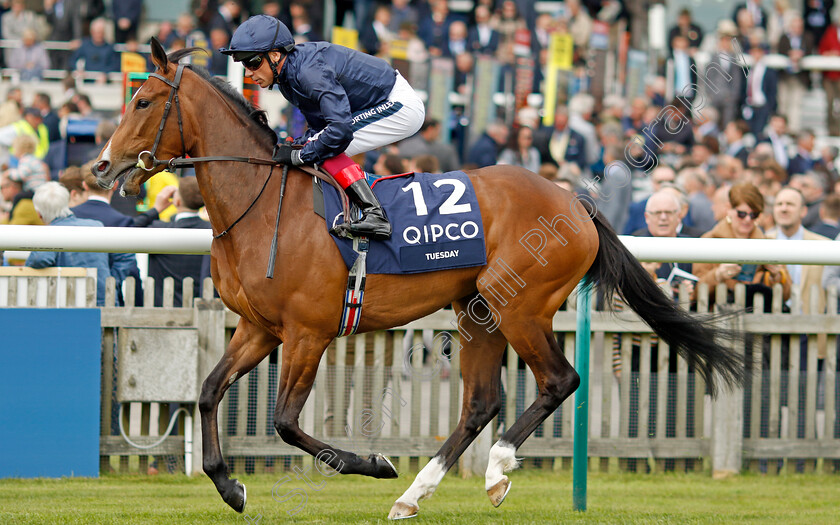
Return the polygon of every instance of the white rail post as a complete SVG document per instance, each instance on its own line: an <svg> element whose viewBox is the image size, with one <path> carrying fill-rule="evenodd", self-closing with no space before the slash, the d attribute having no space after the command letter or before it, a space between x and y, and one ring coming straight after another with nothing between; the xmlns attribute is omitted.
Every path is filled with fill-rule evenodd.
<svg viewBox="0 0 840 525"><path fill-rule="evenodd" d="M722 378L718 375L716 379L718 386L718 392L712 403L712 422L711 451L712 473L713 479L723 479L740 473L742 465L744 413L744 386L729 389L723 385ZM743 329L743 317L739 315L726 319L727 329L741 333ZM726 286L721 283L716 291L716 303L719 308L726 299ZM744 301L744 290L742 285L736 292L736 303L743 307ZM735 349L739 352L744 353L743 345L736 341L730 344L738 345Z"/></svg>

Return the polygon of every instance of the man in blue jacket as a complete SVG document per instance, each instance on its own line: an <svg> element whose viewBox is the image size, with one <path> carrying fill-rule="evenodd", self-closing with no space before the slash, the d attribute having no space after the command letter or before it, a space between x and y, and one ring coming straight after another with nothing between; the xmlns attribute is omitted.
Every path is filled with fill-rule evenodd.
<svg viewBox="0 0 840 525"><path fill-rule="evenodd" d="M102 80L106 79L105 74L111 72L119 72L121 67L120 56L111 44L107 42L105 38L107 21L99 17L90 24L90 37L83 40L81 44L71 56L68 68L73 69L80 67L77 61L84 59L84 70L90 72L98 72L103 73Z"/></svg>
<svg viewBox="0 0 840 525"><path fill-rule="evenodd" d="M81 219L92 219L100 222L106 227L133 227L136 219L123 214L111 206L110 199L116 188L106 189L101 188L96 182L96 178L89 169L80 170L84 188L88 196L86 201L70 208L74 215ZM129 277L135 277L135 291L140 290L141 278L135 253L108 253L108 261L112 276L116 279L116 300L118 306L124 306L124 299L122 291L122 283ZM135 306L142 306L142 302L137 305L137 301L142 301L142 294L135 292ZM64 185L67 172L58 180Z"/></svg>
<svg viewBox="0 0 840 525"><path fill-rule="evenodd" d="M425 115L423 102L405 79L384 60L341 46L323 42L309 42L296 45L288 28L272 16L259 15L247 19L234 33L230 47L219 50L245 65L246 74L265 89L276 85L284 96L303 113L309 126L304 135L291 143L281 143L275 148L274 159L286 165L319 164L336 179L363 214L361 219L352 221L348 230L354 234L379 239L390 238L391 227L377 199L367 183L363 171L350 157L412 136L422 125Z"/></svg>
<svg viewBox="0 0 840 525"><path fill-rule="evenodd" d="M509 132L507 127L501 122L494 122L489 124L485 131L475 142L470 149L467 156L467 163L473 164L480 168L495 165L502 150L504 149L509 137Z"/></svg>
<svg viewBox="0 0 840 525"><path fill-rule="evenodd" d="M97 272L97 306L104 306L105 300L106 280L111 274L108 263L108 255L104 253L80 252L32 251L27 259L25 265L32 268L67 267L96 268ZM34 206L44 223L53 226L79 226L104 227L101 222L89 219L82 219L75 216L69 209L69 192L64 186L57 182L46 182L36 189L33 199Z"/></svg>

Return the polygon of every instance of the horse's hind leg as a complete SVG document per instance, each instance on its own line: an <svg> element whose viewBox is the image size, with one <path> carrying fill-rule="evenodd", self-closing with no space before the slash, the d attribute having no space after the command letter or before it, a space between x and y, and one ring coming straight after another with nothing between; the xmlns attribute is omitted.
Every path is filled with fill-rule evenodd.
<svg viewBox="0 0 840 525"><path fill-rule="evenodd" d="M238 512L243 512L246 502L245 487L238 480L229 478L229 472L221 452L219 440L217 414L219 404L226 390L240 377L249 371L266 357L282 341L242 318L239 322L225 354L203 383L199 404L202 424L203 468L205 472L211 479L225 502Z"/></svg>
<svg viewBox="0 0 840 525"><path fill-rule="evenodd" d="M504 500L510 484L503 472L511 470L516 466L515 452L546 418L558 408L563 401L577 389L580 381L578 374L566 359L556 340L549 321L542 326L537 325L534 321L522 320L514 321L513 316L503 316L502 330L516 351L534 373L539 391L537 398L491 448L486 474L485 487L492 503L497 506Z"/></svg>
<svg viewBox="0 0 840 525"><path fill-rule="evenodd" d="M341 450L320 441L306 434L299 426L299 416L311 391L323 351L332 339L332 335L326 336L322 334L304 331L285 336L277 402L275 407L274 420L276 430L284 441L305 451L342 474L359 474L377 478L397 478L397 472L389 460L380 454L372 454L364 460L354 453Z"/></svg>
<svg viewBox="0 0 840 525"><path fill-rule="evenodd" d="M389 519L398 519L416 516L419 509L418 501L431 496L447 471L452 467L468 446L501 408L500 389L501 367L506 341L499 329L489 333L486 328L475 323L466 315L460 323L461 333L460 365L464 383L464 392L461 416L457 427L432 460L419 472L411 486L394 504L389 515ZM454 304L456 314L460 313L467 305L466 301ZM449 380L458 381L457 376Z"/></svg>

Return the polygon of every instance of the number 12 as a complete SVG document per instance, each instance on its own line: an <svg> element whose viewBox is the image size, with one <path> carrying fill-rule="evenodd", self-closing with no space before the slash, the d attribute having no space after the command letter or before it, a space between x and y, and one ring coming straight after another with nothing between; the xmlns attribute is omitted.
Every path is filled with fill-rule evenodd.
<svg viewBox="0 0 840 525"><path fill-rule="evenodd" d="M466 190L466 186L462 181L455 179L440 179L432 184L439 189L443 185L451 185L453 189L452 193L440 207L439 213L443 215L462 213L467 213L471 211L471 203L457 203L464 194ZM423 196L420 183L415 181L402 188L402 191L406 192L411 191L413 195L417 214L419 216L424 216L428 215L428 209Z"/></svg>

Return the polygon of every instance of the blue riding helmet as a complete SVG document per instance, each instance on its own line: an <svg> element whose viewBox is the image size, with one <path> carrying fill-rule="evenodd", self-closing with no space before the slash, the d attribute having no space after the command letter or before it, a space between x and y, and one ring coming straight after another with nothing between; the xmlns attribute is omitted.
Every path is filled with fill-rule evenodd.
<svg viewBox="0 0 840 525"><path fill-rule="evenodd" d="M267 15L257 15L249 18L237 28L231 40L229 48L220 48L220 52L227 55L233 55L235 60L240 60L254 53L264 53L274 50L279 50L287 54L291 52L295 46L294 38L288 28L281 22L275 18Z"/></svg>

